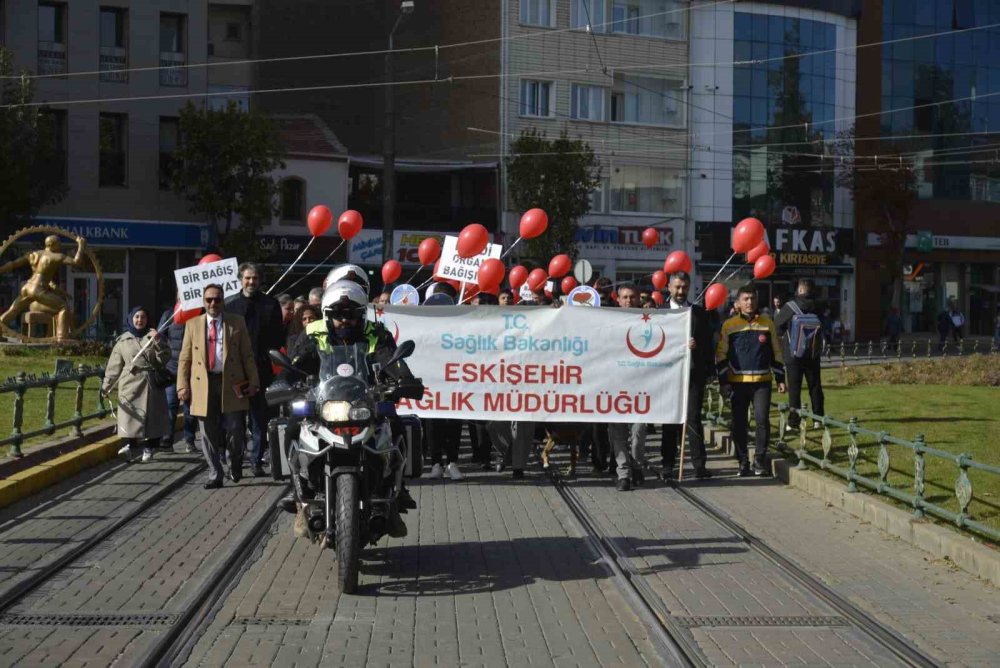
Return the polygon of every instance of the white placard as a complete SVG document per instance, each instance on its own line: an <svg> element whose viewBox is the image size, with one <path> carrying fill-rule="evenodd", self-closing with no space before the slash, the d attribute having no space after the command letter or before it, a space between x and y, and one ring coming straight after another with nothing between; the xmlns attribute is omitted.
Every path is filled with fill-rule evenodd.
<svg viewBox="0 0 1000 668"><path fill-rule="evenodd" d="M415 375L421 378L426 388L423 401L402 400L398 410L428 418L554 422L682 423L686 414L689 364L689 309L667 310L480 306L473 308L455 306L414 308L385 306L380 319L397 341L414 340L416 353L405 361Z"/></svg>
<svg viewBox="0 0 1000 668"><path fill-rule="evenodd" d="M202 296L202 291L205 286L211 284L222 285L225 298L237 293L242 289L238 275L238 260L234 258L227 258L219 261L178 269L174 271L177 288L182 311L204 306Z"/></svg>
<svg viewBox="0 0 1000 668"><path fill-rule="evenodd" d="M492 258L500 259L502 251L502 246L498 244L488 244L483 252L478 255L467 258L460 257L457 250L458 237L446 235L435 276L474 284L478 284L478 270L481 263L487 259Z"/></svg>

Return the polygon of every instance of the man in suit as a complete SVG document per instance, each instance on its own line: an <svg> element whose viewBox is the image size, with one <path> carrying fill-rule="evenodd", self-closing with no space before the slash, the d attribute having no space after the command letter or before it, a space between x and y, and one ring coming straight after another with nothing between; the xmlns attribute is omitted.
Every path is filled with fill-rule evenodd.
<svg viewBox="0 0 1000 668"><path fill-rule="evenodd" d="M204 287L203 294L206 314L190 319L186 324L178 366L177 393L179 400L190 403L190 413L199 419L203 452L210 469L209 481L205 485L206 490L222 487L223 472L220 452L229 438L229 477L234 483L240 480L245 432L244 415L250 405L250 398L258 393L260 384L247 327L242 317L223 312L223 287L213 284Z"/></svg>
<svg viewBox="0 0 1000 668"><path fill-rule="evenodd" d="M706 455L701 417L705 385L714 365L714 355L712 343L712 328L709 314L702 306L690 304L687 300L691 277L685 272L674 272L669 278L668 289L671 296L664 308L675 309L691 308L691 330L688 345L691 352L687 413L686 417L688 438L691 448L691 459L697 479L706 479L712 476L706 465ZM682 425L663 425L661 451L662 461L661 480L674 479L674 470L678 446L683 433Z"/></svg>
<svg viewBox="0 0 1000 668"><path fill-rule="evenodd" d="M244 317L261 388L267 388L274 378L269 355L270 349L279 350L286 345L285 332L281 307L277 300L264 293L260 288L264 278L261 267L255 263L247 262L240 265L238 273L241 279L242 291L226 300L226 312ZM262 394L250 398L249 413L252 438L249 449L250 464L254 477L263 477L262 463L264 458L268 423L273 415Z"/></svg>

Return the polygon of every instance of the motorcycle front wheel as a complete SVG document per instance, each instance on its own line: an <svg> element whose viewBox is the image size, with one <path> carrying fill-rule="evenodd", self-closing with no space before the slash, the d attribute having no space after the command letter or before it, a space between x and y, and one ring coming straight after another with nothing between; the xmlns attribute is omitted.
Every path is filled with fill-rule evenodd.
<svg viewBox="0 0 1000 668"><path fill-rule="evenodd" d="M336 477L336 553L338 565L338 584L342 593L353 594L357 588L361 546L360 537L359 480L353 475L343 474Z"/></svg>

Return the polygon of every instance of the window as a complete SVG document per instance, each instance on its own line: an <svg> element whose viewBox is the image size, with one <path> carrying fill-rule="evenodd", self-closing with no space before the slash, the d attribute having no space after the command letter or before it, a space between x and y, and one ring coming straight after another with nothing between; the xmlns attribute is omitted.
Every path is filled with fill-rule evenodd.
<svg viewBox="0 0 1000 668"><path fill-rule="evenodd" d="M684 35L684 23L685 11L676 0L612 0L610 13L612 32L626 34L675 39L682 39Z"/></svg>
<svg viewBox="0 0 1000 668"><path fill-rule="evenodd" d="M585 29L589 26L593 32L606 32L605 20L605 8L606 0L571 0L570 11L570 24L572 28L579 29Z"/></svg>
<svg viewBox="0 0 1000 668"><path fill-rule="evenodd" d="M127 187L127 128L128 124L127 115L102 113L99 117L99 149L100 153L99 168L99 185L103 187Z"/></svg>
<svg viewBox="0 0 1000 668"><path fill-rule="evenodd" d="M66 26L67 8L65 4L39 3L38 8L38 73L47 75L67 73Z"/></svg>
<svg viewBox="0 0 1000 668"><path fill-rule="evenodd" d="M164 190L169 189L173 168L174 155L180 144L180 130L179 119L175 117L160 117L159 124L159 187Z"/></svg>
<svg viewBox="0 0 1000 668"><path fill-rule="evenodd" d="M301 223L305 220L305 199L304 195L305 187L305 183L302 179L295 177L290 177L282 180L280 193L281 199L281 221Z"/></svg>
<svg viewBox="0 0 1000 668"><path fill-rule="evenodd" d="M185 16L174 14L160 14L160 67L165 69L160 69L160 84L164 86L187 86L185 25Z"/></svg>
<svg viewBox="0 0 1000 668"><path fill-rule="evenodd" d="M546 117L553 117L553 102L554 82L545 81L523 80L521 84L521 116Z"/></svg>
<svg viewBox="0 0 1000 668"><path fill-rule="evenodd" d="M127 82L127 16L126 10L117 8L100 8L100 52L99 56L100 78L101 82Z"/></svg>
<svg viewBox="0 0 1000 668"><path fill-rule="evenodd" d="M227 22L225 28L225 41L234 41L238 42L242 41L242 25L237 22Z"/></svg>
<svg viewBox="0 0 1000 668"><path fill-rule="evenodd" d="M680 183L676 171L663 168L632 165L614 165L611 171L610 186L610 209L616 212L665 213L681 212L683 208Z"/></svg>
<svg viewBox="0 0 1000 668"><path fill-rule="evenodd" d="M571 117L575 119L597 121L604 121L606 117L604 109L605 105L606 89L602 87L577 84L571 84Z"/></svg>
<svg viewBox="0 0 1000 668"><path fill-rule="evenodd" d="M227 93L226 95L214 94L207 98L206 103L207 108L214 111L225 111L230 103L234 102L240 111L245 112L249 112L249 103L250 99L248 86L242 86L220 85L208 85L207 93Z"/></svg>
<svg viewBox="0 0 1000 668"><path fill-rule="evenodd" d="M52 169L58 173L60 183L64 184L68 183L67 164L68 157L67 130L67 112L63 110L56 110L46 109L40 113L40 129L47 134L53 152Z"/></svg>
<svg viewBox="0 0 1000 668"><path fill-rule="evenodd" d="M521 0L520 11L520 23L527 25L550 27L555 27L555 13L554 0Z"/></svg>
<svg viewBox="0 0 1000 668"><path fill-rule="evenodd" d="M589 200L590 208L588 213L594 214L605 213L605 195L608 184L608 178L602 178L596 189L589 194Z"/></svg>
<svg viewBox="0 0 1000 668"><path fill-rule="evenodd" d="M685 93L682 82L662 78L638 76L627 76L615 74L612 95L611 122L674 126L681 126L685 123L684 112Z"/></svg>

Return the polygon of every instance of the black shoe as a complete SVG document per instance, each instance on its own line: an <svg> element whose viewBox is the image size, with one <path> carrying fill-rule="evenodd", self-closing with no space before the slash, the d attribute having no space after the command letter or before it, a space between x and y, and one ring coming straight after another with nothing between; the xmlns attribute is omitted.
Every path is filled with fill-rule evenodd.
<svg viewBox="0 0 1000 668"><path fill-rule="evenodd" d="M738 474L739 477L750 477L752 474L751 469L749 464L741 464Z"/></svg>
<svg viewBox="0 0 1000 668"><path fill-rule="evenodd" d="M644 485L644 473L642 469L637 467L632 470L632 484L638 487Z"/></svg>
<svg viewBox="0 0 1000 668"><path fill-rule="evenodd" d="M241 472L237 469L229 469L231 470L227 473L227 477L234 483L238 483L241 478Z"/></svg>
<svg viewBox="0 0 1000 668"><path fill-rule="evenodd" d="M765 466L754 464L753 468L753 472L754 476L761 477L770 477L771 473L769 469Z"/></svg>
<svg viewBox="0 0 1000 668"><path fill-rule="evenodd" d="M629 491L631 488L631 481L626 478L620 478L617 482L616 487L618 491Z"/></svg>
<svg viewBox="0 0 1000 668"><path fill-rule="evenodd" d="M282 510L289 513L294 514L297 512L297 505L293 493L281 498L276 505Z"/></svg>
<svg viewBox="0 0 1000 668"><path fill-rule="evenodd" d="M704 467L701 467L695 470L695 478L699 480L703 480L710 479L713 475L711 471Z"/></svg>
<svg viewBox="0 0 1000 668"><path fill-rule="evenodd" d="M210 481L204 484L204 489L217 489L223 487L223 483L221 479L213 481Z"/></svg>
<svg viewBox="0 0 1000 668"><path fill-rule="evenodd" d="M606 464L605 466L598 463L592 463L592 470L595 475L599 475L600 474L606 472L607 468Z"/></svg>
<svg viewBox="0 0 1000 668"><path fill-rule="evenodd" d="M398 538L405 537L408 533L405 523L400 516L398 512L390 514L390 516L387 525L387 532L389 536Z"/></svg>
<svg viewBox="0 0 1000 668"><path fill-rule="evenodd" d="M664 469L661 469L659 476L661 480L665 482L670 481L675 479L673 468L668 468Z"/></svg>
<svg viewBox="0 0 1000 668"><path fill-rule="evenodd" d="M515 479L523 479L525 474L523 470L521 469L513 469L512 472L512 478Z"/></svg>
<svg viewBox="0 0 1000 668"><path fill-rule="evenodd" d="M259 464L257 464L252 467L252 476L256 478L260 478L265 477L265 473L263 467Z"/></svg>
<svg viewBox="0 0 1000 668"><path fill-rule="evenodd" d="M397 503L401 509L417 509L417 504L407 489L404 488L399 491L397 498Z"/></svg>

